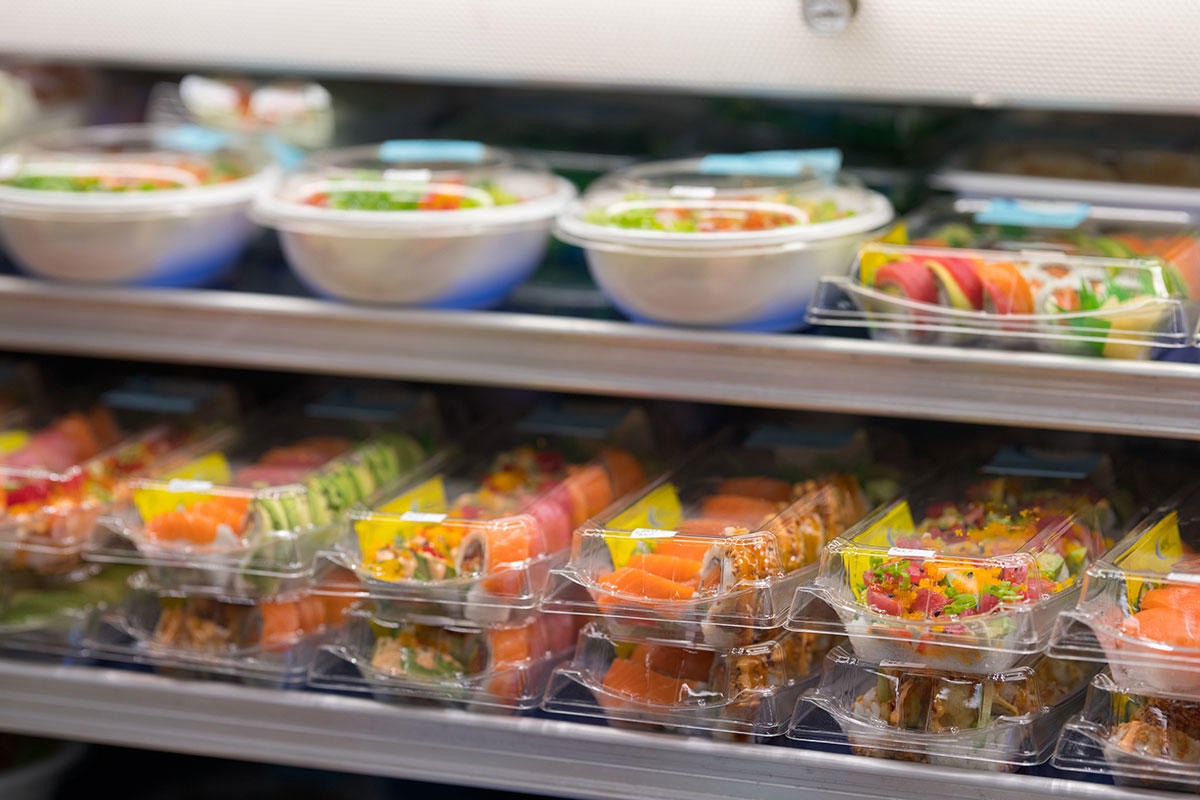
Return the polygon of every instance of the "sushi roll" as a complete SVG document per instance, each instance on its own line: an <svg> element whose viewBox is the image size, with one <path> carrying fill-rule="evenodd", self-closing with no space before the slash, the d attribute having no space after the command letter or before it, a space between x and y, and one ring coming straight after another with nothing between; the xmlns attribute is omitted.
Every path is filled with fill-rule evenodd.
<svg viewBox="0 0 1200 800"><path fill-rule="evenodd" d="M979 265L978 272L983 291L983 300L982 309L989 314L1031 314L1034 310L1033 294L1029 283L1013 262L988 262Z"/></svg>
<svg viewBox="0 0 1200 800"><path fill-rule="evenodd" d="M521 568L547 553L546 544L537 520L531 515L519 515L474 528L464 535L455 555L455 569L459 575L480 576L481 580L469 593L466 613L468 620L485 621L494 617L498 600L517 598L529 591L526 571Z"/></svg>

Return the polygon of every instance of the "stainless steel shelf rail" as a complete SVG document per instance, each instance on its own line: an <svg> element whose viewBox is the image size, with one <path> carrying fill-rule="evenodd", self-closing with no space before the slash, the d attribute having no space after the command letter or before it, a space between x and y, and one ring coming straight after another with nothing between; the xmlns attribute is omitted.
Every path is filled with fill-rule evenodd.
<svg viewBox="0 0 1200 800"><path fill-rule="evenodd" d="M972 797L981 800L1031 800L1035 798L1076 798L1080 800L1136 800L1174 796L1064 779L957 770L775 746L726 743L628 731L547 719L503 717L429 708L392 706L361 699L304 692L256 689L216 682L190 682L141 673L0 660L0 729L172 751L582 798L701 800L728 798L770 800L921 797L930 800Z"/></svg>
<svg viewBox="0 0 1200 800"><path fill-rule="evenodd" d="M542 315L489 312L392 311L300 297L211 291L105 289L45 283L17 277L0 277L0 348L129 359L523 387L781 408L805 409L1200 439L1200 366L879 343L855 339L688 330Z"/></svg>
<svg viewBox="0 0 1200 800"><path fill-rule="evenodd" d="M1041 354L898 345L840 338L711 332L529 314L372 309L308 298L218 291L147 291L68 286L0 276L0 348L91 356L533 388L782 408L803 409L1200 439L1200 365L1077 358Z"/></svg>

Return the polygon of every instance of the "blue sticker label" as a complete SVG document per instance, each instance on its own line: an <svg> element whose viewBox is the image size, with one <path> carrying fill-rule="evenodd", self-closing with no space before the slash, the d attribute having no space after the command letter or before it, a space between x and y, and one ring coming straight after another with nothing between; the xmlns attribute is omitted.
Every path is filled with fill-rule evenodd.
<svg viewBox="0 0 1200 800"><path fill-rule="evenodd" d="M536 408L519 421L516 427L519 432L530 434L564 436L584 438L605 438L628 417L628 409L622 409L566 407L544 405Z"/></svg>
<svg viewBox="0 0 1200 800"><path fill-rule="evenodd" d="M366 423L387 423L399 421L415 409L420 399L418 393L404 390L370 389L353 386L341 386L330 390L316 400L305 405L304 410L306 416L321 419L343 420Z"/></svg>
<svg viewBox="0 0 1200 800"><path fill-rule="evenodd" d="M133 376L119 386L102 393L102 402L111 408L129 411L179 415L195 414L202 410L205 404L212 402L219 392L219 385L203 381L161 378L146 376Z"/></svg>
<svg viewBox="0 0 1200 800"><path fill-rule="evenodd" d="M841 169L842 152L835 148L809 150L777 151L763 151L740 154L712 154L701 159L699 170L701 174L726 175L747 175L785 177L798 176L807 172L825 175L837 173Z"/></svg>
<svg viewBox="0 0 1200 800"><path fill-rule="evenodd" d="M1056 453L1034 452L1023 448L1005 447L998 450L982 471L991 474L1074 479L1085 479L1100 466L1102 455L1095 453Z"/></svg>
<svg viewBox="0 0 1200 800"><path fill-rule="evenodd" d="M283 140L275 134L266 134L262 140L264 146L279 165L285 169L290 169L296 166L306 157L303 150Z"/></svg>
<svg viewBox="0 0 1200 800"><path fill-rule="evenodd" d="M227 133L197 125L185 124L170 129L163 132L156 137L159 146L189 152L211 153L218 150L227 145L232 137Z"/></svg>
<svg viewBox="0 0 1200 800"><path fill-rule="evenodd" d="M850 446L858 432L854 429L824 430L799 428L790 426L767 424L763 424L756 427L743 441L742 446L748 449L771 449L783 447L799 447L826 450L837 450Z"/></svg>
<svg viewBox="0 0 1200 800"><path fill-rule="evenodd" d="M1090 213L1091 208L1088 203L1078 202L1050 202L1003 199L992 199L986 208L975 213L975 221L984 224L1058 228L1076 228L1086 220Z"/></svg>
<svg viewBox="0 0 1200 800"><path fill-rule="evenodd" d="M483 160L486 148L480 142L452 140L391 140L379 145L379 159L386 162L451 162L478 163Z"/></svg>

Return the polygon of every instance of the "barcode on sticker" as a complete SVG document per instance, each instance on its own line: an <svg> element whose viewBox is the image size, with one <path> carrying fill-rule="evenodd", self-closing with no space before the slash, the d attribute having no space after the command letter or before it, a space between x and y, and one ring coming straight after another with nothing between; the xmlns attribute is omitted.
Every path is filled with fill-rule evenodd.
<svg viewBox="0 0 1200 800"><path fill-rule="evenodd" d="M447 514L420 512L408 511L400 515L402 520L411 522L428 523L432 523L436 524L442 522L447 518Z"/></svg>
<svg viewBox="0 0 1200 800"><path fill-rule="evenodd" d="M211 481L180 479L171 479L167 485L167 491L174 493L180 493L184 492L195 493L210 492L213 488L213 484Z"/></svg>
<svg viewBox="0 0 1200 800"><path fill-rule="evenodd" d="M893 547L888 550L887 557L927 558L931 558L936 555L936 551L925 549L906 548L898 547Z"/></svg>
<svg viewBox="0 0 1200 800"><path fill-rule="evenodd" d="M666 530L654 528L635 528L631 534L631 538L672 538L676 536L676 531Z"/></svg>

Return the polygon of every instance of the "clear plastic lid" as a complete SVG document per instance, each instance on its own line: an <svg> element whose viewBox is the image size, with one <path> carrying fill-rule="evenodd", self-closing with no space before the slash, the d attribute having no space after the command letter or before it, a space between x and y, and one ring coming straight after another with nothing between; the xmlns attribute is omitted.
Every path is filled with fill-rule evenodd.
<svg viewBox="0 0 1200 800"><path fill-rule="evenodd" d="M77 567L85 550L92 545L99 515L108 511L122 482L149 470L213 432L219 420L230 418L236 405L229 385L201 382L135 378L103 394L96 403L53 417L48 416L29 428L4 432L8 450L0 456L0 565L8 569L48 573L69 571Z"/></svg>
<svg viewBox="0 0 1200 800"><path fill-rule="evenodd" d="M167 588L230 595L267 596L299 588L311 580L315 553L335 538L344 511L420 466L429 456L440 429L435 400L428 394L401 390L367 396L334 391L302 403L291 401L242 425L229 427L179 453L151 473L126 483L110 523L111 533L88 553L91 559L147 565L155 582Z"/></svg>
<svg viewBox="0 0 1200 800"><path fill-rule="evenodd" d="M178 86L178 101L189 117L201 124L249 134L272 134L302 147L326 147L333 135L334 123L333 101L329 92L318 83L286 80L257 83L248 80L210 77L193 74L183 77Z"/></svg>
<svg viewBox="0 0 1200 800"><path fill-rule="evenodd" d="M304 591L260 599L188 595L157 586L144 571L131 575L123 603L94 615L83 644L87 654L102 659L149 665L204 675L226 675L251 682L295 686L303 681L319 646L328 632L341 625L350 605L344 598L316 595Z"/></svg>
<svg viewBox="0 0 1200 800"><path fill-rule="evenodd" d="M568 654L579 628L576 619L561 615L534 615L515 625L480 627L461 624L447 626L380 620L365 612L358 612L355 619L321 650L308 678L311 687L370 693L380 699L406 698L519 711L536 707L542 697L551 668Z"/></svg>
<svg viewBox="0 0 1200 800"><path fill-rule="evenodd" d="M252 144L221 133L192 126L108 125L44 133L21 140L0 151L0 213L28 218L58 212L135 215L139 217L185 214L194 209L247 202L270 175L270 158Z"/></svg>
<svg viewBox="0 0 1200 800"><path fill-rule="evenodd" d="M712 155L701 158L647 163L612 173L591 185L581 200L573 204L559 219L557 234L566 241L588 247L629 245L656 248L705 248L778 247L868 232L884 225L892 218L892 207L885 198L838 171L841 158L836 151L785 151L734 155Z"/></svg>
<svg viewBox="0 0 1200 800"><path fill-rule="evenodd" d="M1050 651L1060 657L1109 663L1115 683L1131 691L1200 701L1200 552L1200 492L1193 489L1164 505L1135 527L1119 544L1086 570L1078 606L1061 615Z"/></svg>
<svg viewBox="0 0 1200 800"><path fill-rule="evenodd" d="M519 427L485 437L449 464L436 464L380 493L380 503L351 510L343 536L327 559L355 571L360 580L343 588L349 594L369 597L379 618L401 621L414 617L481 622L508 622L538 606L549 569L568 549L572 529L644 483L646 442L636 451L611 444L611 436L537 432Z"/></svg>
<svg viewBox="0 0 1200 800"><path fill-rule="evenodd" d="M789 629L846 633L859 657L878 662L922 663L932 668L978 673L998 672L1047 647L1057 615L1075 602L1082 571L1106 548L1116 518L1109 502L1084 476L1108 471L1104 458L1002 450L981 469L959 467L908 491L825 546L815 582L798 590Z"/></svg>
<svg viewBox="0 0 1200 800"><path fill-rule="evenodd" d="M1046 141L1020 141L1016 142L993 142L974 152L970 165L982 171L1031 177L1185 187L1200 187L1200 153L1125 146L1108 146L1080 141L1066 143Z"/></svg>
<svg viewBox="0 0 1200 800"><path fill-rule="evenodd" d="M871 243L861 248L849 277L825 278L809 316L813 323L841 326L871 327L873 334L933 343L968 343L1005 347L1026 345L1050 351L1119 358L1145 358L1157 347L1176 348L1189 346L1190 330L1184 298L1186 290L1171 266L1157 258L1120 258L1069 256L1051 250L1001 251Z"/></svg>
<svg viewBox="0 0 1200 800"><path fill-rule="evenodd" d="M1121 260L1156 259L1166 264L1165 281L1172 294L1200 300L1200 240L1195 219L1185 212L1104 206L1085 203L1002 199L958 199L951 202L934 201L911 213L884 240L891 243L1010 252L1035 251L1108 259L1118 266Z"/></svg>
<svg viewBox="0 0 1200 800"><path fill-rule="evenodd" d="M785 632L763 642L730 649L680 646L649 641L624 641L615 639L595 622L582 631L572 662L555 670L542 705L544 710L668 730L701 730L759 736L774 736L784 733L801 685L818 672L826 654L837 642L836 636Z"/></svg>
<svg viewBox="0 0 1200 800"><path fill-rule="evenodd" d="M16 573L0 571L0 650L28 652L66 656L79 653L82 648L82 639L93 614L119 603L124 598L132 568L115 566L83 565L67 573L40 575L27 572Z"/></svg>
<svg viewBox="0 0 1200 800"><path fill-rule="evenodd" d="M574 187L539 163L507 151L473 142L441 140L395 140L377 144L329 151L310 157L284 178L274 191L260 197L255 212L262 222L285 230L363 236L399 236L409 234L457 236L500 225L546 223L575 195Z"/></svg>
<svg viewBox="0 0 1200 800"><path fill-rule="evenodd" d="M1194 794L1200 781L1200 702L1139 695L1115 683L1110 675L1102 673L1092 681L1082 713L1066 723L1053 758L1053 765L1059 769L1111 776L1117 784L1181 791Z"/></svg>
<svg viewBox="0 0 1200 800"><path fill-rule="evenodd" d="M800 698L788 737L804 742L834 744L848 742L852 751L859 755L957 767L1005 771L1042 763L1049 759L1062 724L1079 705L1095 669L1078 663L1042 658L1032 664L987 675L941 672L907 665L879 664L860 660L842 646L827 655L820 684Z"/></svg>
<svg viewBox="0 0 1200 800"><path fill-rule="evenodd" d="M812 577L822 545L857 522L869 509L856 473L836 471L838 454L865 453L865 433L849 434L862 448L827 442L832 460L820 465L809 460L812 448L799 448L801 463L789 461L800 431L777 426L729 432L684 459L682 465L658 479L624 507L588 523L575 531L569 561L555 572L555 579L541 607L546 610L600 616L619 636L652 637L727 646L748 643L783 625L797 586ZM858 465L842 463L843 470Z"/></svg>

